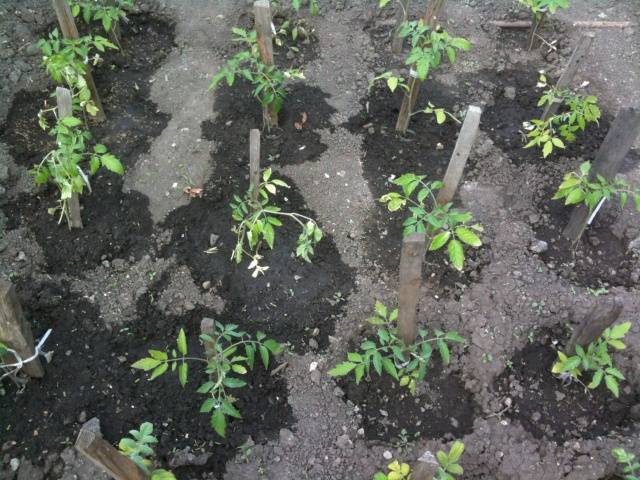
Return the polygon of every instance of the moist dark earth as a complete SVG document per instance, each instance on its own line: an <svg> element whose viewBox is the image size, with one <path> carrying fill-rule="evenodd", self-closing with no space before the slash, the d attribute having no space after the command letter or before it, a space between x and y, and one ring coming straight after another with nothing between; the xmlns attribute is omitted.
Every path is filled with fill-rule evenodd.
<svg viewBox="0 0 640 480"><path fill-rule="evenodd" d="M417 105L435 104L462 119L468 104L483 108L481 126L453 207L472 212L485 227L480 249L467 248L464 271L455 272L443 252L426 253L417 319L427 329L456 330L466 339L445 367L435 360L417 395L374 373L358 385L351 379L333 379L326 373L371 332L365 321L376 299L395 308L404 212L390 213L378 199L393 188L392 179L409 172L442 179L461 128L450 117L440 126L431 115L416 113L405 136L393 130L403 95L380 84L369 89L369 79L391 68L405 75L404 57L391 54L388 41L396 13L349 0L328 0L317 17L279 7L273 24L302 17L311 35L308 42L286 41L275 49L276 65L301 69L306 79L286 83L287 96L276 129L263 129L261 108L245 80L219 86L202 101L212 75L239 49L229 28L253 28L251 2L141 1L122 24L122 51L108 51L93 72L108 120L90 124L94 142L105 143L125 165L125 178L102 172L91 179L92 193L81 197L84 230L70 230L46 212L58 198L53 186L34 188L28 171L52 146L52 138L37 126L37 113L55 87L43 72L35 42L55 26L52 9L45 0L7 1L0 5L0 94L4 100L0 114L0 276L11 281L36 338L53 329L44 350L53 352L44 379L28 381L22 389L4 380L0 397L0 479L106 478L73 453L73 444L83 423L97 416L104 439L113 444L145 420L154 424L157 467L172 468L178 479L370 479L393 459L412 463L426 451L447 450L454 439L465 442L463 479L532 480L603 480L622 475L610 452L615 446L640 455L640 339L638 281L640 277L640 218L632 207L607 202L575 247L561 235L572 210L551 199L565 172L594 157L620 108L640 102L638 10L632 2L574 0L571 7L544 24L539 34L546 40L527 53L527 30L497 30L489 20L528 19L527 13L510 0L449 0L442 26L475 44L455 65L443 65L424 83ZM172 348L181 327L185 329L191 355L203 354L198 337L203 317L237 325L252 335L261 330L284 345L286 353L246 374L248 386L235 392L242 419L231 422L226 439L214 434L206 414L198 413L204 396L194 392L207 375L193 367L185 389L172 374L152 381L129 366L152 349ZM324 233L310 264L294 256L299 225L286 222L277 232L274 248L261 251L267 272L253 279L246 259L238 265L230 260L235 238L229 202L248 188L249 130L261 129L261 164L290 185L273 196L274 204L315 219ZM573 82L599 98L603 119L580 134L576 142L542 160L539 150L523 148L522 122L539 117L537 79L541 69L553 83L560 76L582 31L571 24L576 20L630 21L630 28L597 29L596 46ZM566 385L549 371L574 328L597 303L615 294L625 305L619 320L633 323L624 348L612 357L625 376L618 399L603 387L589 392L577 381ZM640 184L638 140L619 173L631 184ZM202 196L181 195L184 187L202 188ZM415 1L409 16L419 18L423 5ZM204 178L189 178L190 166L205 172ZM187 174L165 159L178 157ZM189 451L199 458L177 463ZM101 29L80 24L82 33Z"/></svg>

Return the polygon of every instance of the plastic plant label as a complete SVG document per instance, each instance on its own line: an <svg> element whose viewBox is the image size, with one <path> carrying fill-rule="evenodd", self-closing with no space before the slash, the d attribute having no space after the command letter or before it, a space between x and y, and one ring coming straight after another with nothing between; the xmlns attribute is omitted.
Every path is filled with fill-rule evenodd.
<svg viewBox="0 0 640 480"><path fill-rule="evenodd" d="M411 68L409 72L409 76L413 78L418 78L418 74L417 71L412 68Z"/></svg>
<svg viewBox="0 0 640 480"><path fill-rule="evenodd" d="M598 204L592 213L588 220L587 224L590 225L599 211L603 204L606 200L607 199L603 197Z"/></svg>

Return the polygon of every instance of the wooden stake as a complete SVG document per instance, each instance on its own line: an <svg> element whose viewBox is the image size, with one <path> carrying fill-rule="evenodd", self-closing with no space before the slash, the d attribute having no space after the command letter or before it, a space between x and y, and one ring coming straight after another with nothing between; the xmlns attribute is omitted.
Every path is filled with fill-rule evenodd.
<svg viewBox="0 0 640 480"><path fill-rule="evenodd" d="M421 457L417 460L416 464L412 470L412 480L433 480L439 468L439 464L435 456L429 451L425 451Z"/></svg>
<svg viewBox="0 0 640 480"><path fill-rule="evenodd" d="M72 100L71 93L68 89L61 87L56 87L56 94L58 115L60 119L73 116L72 107ZM70 228L83 228L83 224L81 214L79 196L77 192L73 192L71 197L67 202L69 222Z"/></svg>
<svg viewBox="0 0 640 480"><path fill-rule="evenodd" d="M74 19L69 6L66 0L52 0L60 28L65 39L79 39L79 34ZM103 108L91 71L91 67L87 64L86 69L85 80L90 91L92 99L98 111L92 118L97 122L101 122L106 119Z"/></svg>
<svg viewBox="0 0 640 480"><path fill-rule="evenodd" d="M273 49L273 37L271 9L269 0L258 0L254 2L255 29L257 34L257 40L262 61L266 66L274 66ZM268 107L263 109L263 122L267 130L278 126L278 113L274 102Z"/></svg>
<svg viewBox="0 0 640 480"><path fill-rule="evenodd" d="M391 50L393 54L401 54L404 38L400 37L399 34L400 30L405 22L407 21L408 16L409 0L398 0L398 3L396 17L396 24L392 33L392 39Z"/></svg>
<svg viewBox="0 0 640 480"><path fill-rule="evenodd" d="M621 298L617 297L604 297L582 321L574 331L566 348L566 353L570 355L575 354L575 347L578 345L585 347L598 338L603 332L607 328L617 321L623 309L623 302Z"/></svg>
<svg viewBox="0 0 640 480"><path fill-rule="evenodd" d="M75 448L95 465L104 471L116 480L149 480L150 477L144 472L130 459L121 453L98 434L85 428L82 428L75 443Z"/></svg>
<svg viewBox="0 0 640 480"><path fill-rule="evenodd" d="M590 179L600 175L611 181L615 178L621 167L625 157L640 134L640 107L626 107L619 112L600 148L597 153L590 172ZM584 204L580 204L574 210L568 224L562 234L574 244L578 242L587 225L591 212Z"/></svg>
<svg viewBox="0 0 640 480"><path fill-rule="evenodd" d="M633 26L635 25L631 22L627 21L577 21L572 23L572 27L591 28L625 28ZM529 21L507 21L495 20L487 22L491 25L500 28L532 28L533 22Z"/></svg>
<svg viewBox="0 0 640 480"><path fill-rule="evenodd" d="M437 198L438 204L446 204L452 200L456 192L469 156L473 144L477 136L482 111L479 107L471 105L468 109L453 153L444 178L444 186L439 192Z"/></svg>
<svg viewBox="0 0 640 480"><path fill-rule="evenodd" d="M399 335L406 345L410 345L415 341L417 333L416 310L418 299L418 295L422 278L422 265L425 252L426 236L424 233L414 233L414 234L404 237L402 247L401 254L399 278L400 282L399 295L399 306L398 325Z"/></svg>
<svg viewBox="0 0 640 480"><path fill-rule="evenodd" d="M5 280L0 279L0 341L10 348L16 351L19 356L24 360L30 358L34 353L34 341L30 325L26 321L13 284ZM42 378L44 375L44 370L38 357L30 362L23 364L22 371L27 375L34 378ZM8 364L17 362L13 355L8 354L6 360Z"/></svg>
<svg viewBox="0 0 640 480"><path fill-rule="evenodd" d="M417 78L412 77L409 81L409 91L405 93L396 124L396 130L404 134L408 128L411 116L414 110L419 94L422 81ZM424 18L423 19L426 25L432 29L436 27L440 18L446 0L429 0Z"/></svg>
<svg viewBox="0 0 640 480"><path fill-rule="evenodd" d="M591 46L595 37L594 33L589 32L582 34L565 70L563 72L556 85L556 89L561 90L568 88L571 84L580 66L588 54ZM541 120L547 120L554 115L555 115L561 103L554 101L546 106Z"/></svg>
<svg viewBox="0 0 640 480"><path fill-rule="evenodd" d="M252 194L252 200L256 203L259 199L260 171L260 163L261 135L259 129L252 129L250 132L250 175L249 173L250 181L250 186Z"/></svg>
<svg viewBox="0 0 640 480"><path fill-rule="evenodd" d="M205 317L201 321L201 333L209 336L215 339L215 323L214 319ZM208 360L216 355L215 346L215 342L204 341L205 354Z"/></svg>

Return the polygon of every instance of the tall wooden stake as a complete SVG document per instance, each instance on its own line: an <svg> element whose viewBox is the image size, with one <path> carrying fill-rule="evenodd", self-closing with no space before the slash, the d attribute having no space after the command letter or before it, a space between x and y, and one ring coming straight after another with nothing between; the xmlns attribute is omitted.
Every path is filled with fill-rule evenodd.
<svg viewBox="0 0 640 480"><path fill-rule="evenodd" d="M409 81L409 91L404 95L403 100L396 124L396 130L404 134L408 128L412 112L413 112L418 98L422 81L417 78L412 77ZM424 23L432 29L438 24L446 0L429 0L424 18Z"/></svg>
<svg viewBox="0 0 640 480"><path fill-rule="evenodd" d="M421 457L417 461L412 470L412 480L433 480L440 466L435 456L429 451L425 451Z"/></svg>
<svg viewBox="0 0 640 480"><path fill-rule="evenodd" d="M400 37L399 34L400 30L405 22L407 21L408 17L409 0L397 0L396 24L392 33L392 42L391 47L392 53L397 54L401 54L404 38Z"/></svg>
<svg viewBox="0 0 640 480"><path fill-rule="evenodd" d="M75 448L95 465L104 471L116 480L149 480L150 477L144 472L130 459L122 454L114 447L95 432L85 428L82 428L75 443Z"/></svg>
<svg viewBox="0 0 640 480"><path fill-rule="evenodd" d="M560 90L568 88L571 84L580 66L589 53L592 44L595 37L593 33L588 32L582 34L576 47L566 67L556 85L556 89ZM552 102L546 106L541 120L547 120L557 112L560 102Z"/></svg>
<svg viewBox="0 0 640 480"><path fill-rule="evenodd" d="M444 178L443 187L439 192L437 198L438 204L446 204L452 200L456 192L469 156L473 144L477 136L482 111L479 107L471 105L468 109L453 153Z"/></svg>
<svg viewBox="0 0 640 480"><path fill-rule="evenodd" d="M260 172L260 160L261 138L260 130L256 129L252 129L250 132L250 163L249 167L250 172L249 176L250 180L250 186L252 193L252 199L255 203L259 198Z"/></svg>
<svg viewBox="0 0 640 480"><path fill-rule="evenodd" d="M19 356L24 360L30 358L34 353L34 342L31 328L25 318L14 287L10 282L0 279L0 341L10 348L16 351ZM40 378L44 377L44 370L38 357L30 362L23 364L22 371L31 377ZM11 355L7 355L7 363L15 363L16 359Z"/></svg>
<svg viewBox="0 0 640 480"><path fill-rule="evenodd" d="M399 335L406 345L410 345L415 341L417 333L416 310L418 299L418 295L422 278L422 265L425 252L426 236L424 233L415 233L404 238L402 246L401 254L399 278L400 282L399 293L399 306L398 325Z"/></svg>
<svg viewBox="0 0 640 480"><path fill-rule="evenodd" d="M609 180L613 180L622 166L623 160L640 134L640 107L627 107L620 110L607 135L596 155L590 174L590 179L600 175ZM573 244L578 242L587 225L590 215L590 211L583 203L575 208L565 229L562 234Z"/></svg>
<svg viewBox="0 0 640 480"><path fill-rule="evenodd" d="M262 61L265 65L270 66L274 65L273 50L273 38L271 9L269 0L256 0L254 4L255 27L257 35L257 40ZM278 126L278 113L275 107L275 102L268 107L263 109L263 122L267 130Z"/></svg>
<svg viewBox="0 0 640 480"><path fill-rule="evenodd" d="M66 0L52 0L53 4L62 34L67 39L79 39L79 34L74 19L69 6ZM92 117L98 122L102 122L106 119L103 108L91 71L91 67L87 65L87 69L85 77L93 101L98 110L95 116Z"/></svg>
<svg viewBox="0 0 640 480"><path fill-rule="evenodd" d="M602 299L582 321L578 327L576 327L566 348L566 353L572 356L575 352L575 347L578 345L585 347L599 337L605 329L612 325L619 317L623 308L623 302L621 298L617 297L610 298L606 297Z"/></svg>
<svg viewBox="0 0 640 480"><path fill-rule="evenodd" d="M68 89L61 87L56 88L57 109L59 118L64 118L73 116L72 109L72 100L71 93ZM79 196L77 192L73 192L71 197L67 203L68 208L69 224L70 228L83 228L83 224L81 214Z"/></svg>

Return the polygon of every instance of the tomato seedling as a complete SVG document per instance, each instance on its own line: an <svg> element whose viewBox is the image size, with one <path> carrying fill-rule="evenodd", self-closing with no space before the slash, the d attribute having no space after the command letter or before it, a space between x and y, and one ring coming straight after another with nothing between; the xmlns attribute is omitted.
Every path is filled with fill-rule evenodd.
<svg viewBox="0 0 640 480"><path fill-rule="evenodd" d="M149 476L150 480L177 480L172 472L162 469L150 469L152 462L151 458L155 457L155 452L151 446L158 443L157 439L153 434L153 425L148 422L143 422L138 430L133 429L128 432L131 437L125 437L120 440L118 445L120 453L130 459L145 473Z"/></svg>

